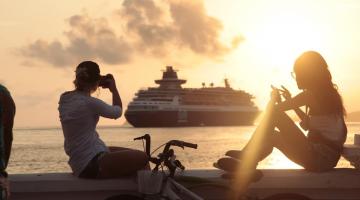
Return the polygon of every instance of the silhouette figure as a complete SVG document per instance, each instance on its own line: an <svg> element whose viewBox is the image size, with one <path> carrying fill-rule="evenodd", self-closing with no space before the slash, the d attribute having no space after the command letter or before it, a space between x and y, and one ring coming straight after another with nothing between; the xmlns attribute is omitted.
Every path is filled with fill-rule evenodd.
<svg viewBox="0 0 360 200"><path fill-rule="evenodd" d="M0 199L7 199L10 193L9 188L9 184L7 178L7 174L6 170L11 152L12 143L13 139L13 132L12 132L14 121L15 112L16 108L15 109L15 104L11 96L9 91L4 86L0 84L0 186L1 194Z"/></svg>
<svg viewBox="0 0 360 200"><path fill-rule="evenodd" d="M225 153L227 157L219 159L215 165L220 168L233 173L244 173L253 171L256 167L258 162L262 160L270 154L274 147L278 149L288 157L289 159L310 171L319 172L330 170L335 167L340 157L347 132L347 128L344 122L344 116L346 114L341 97L332 81L332 77L325 59L318 53L314 51L307 51L295 60L293 76L301 92L292 98L290 93L283 85L281 89L272 86L271 99L268 104L263 118L256 129L249 141L242 151L232 150ZM301 120L300 129L284 111L294 110ZM300 107L305 106L305 113ZM303 131L309 132L306 137Z"/></svg>
<svg viewBox="0 0 360 200"><path fill-rule="evenodd" d="M99 67L95 62L89 61L84 61L77 66L76 70L75 89L64 93L60 96L59 107L60 119L65 140L64 145L65 152L69 157L69 163L74 175L83 178L112 178L135 173L137 170L145 168L148 164L148 158L144 152L136 150L120 147L107 147L100 138L96 129L97 124L100 117L116 119L120 117L122 113L122 103L112 73L105 76L101 76ZM112 94L112 106L99 99L91 96L92 93L97 90L99 86L103 88L107 88Z"/></svg>

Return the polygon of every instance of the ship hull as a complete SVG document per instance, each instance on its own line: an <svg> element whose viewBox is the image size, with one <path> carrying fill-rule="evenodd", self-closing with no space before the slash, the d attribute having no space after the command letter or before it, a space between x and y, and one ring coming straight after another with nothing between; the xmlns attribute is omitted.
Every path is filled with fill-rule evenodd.
<svg viewBox="0 0 360 200"><path fill-rule="evenodd" d="M181 111L131 111L127 110L125 114L126 119L132 126L137 127L170 127L193 126L240 126L253 125L254 121L258 115L258 112L248 112L240 111L242 112L230 111L185 111L187 112Z"/></svg>

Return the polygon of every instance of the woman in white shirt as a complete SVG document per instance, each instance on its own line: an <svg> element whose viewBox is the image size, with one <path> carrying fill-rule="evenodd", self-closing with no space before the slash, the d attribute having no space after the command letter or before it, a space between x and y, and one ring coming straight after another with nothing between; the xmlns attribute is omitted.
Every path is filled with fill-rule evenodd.
<svg viewBox="0 0 360 200"><path fill-rule="evenodd" d="M303 167L307 170L319 172L331 170L335 167L340 157L343 145L346 139L347 129L344 122L345 110L340 94L337 90L337 86L332 82L332 77L325 60L318 52L312 51L307 51L300 56L295 62L293 76L301 92L292 98L287 88L279 89L273 87L271 98L264 116L249 142L242 151L231 150L225 154L230 157L220 159L217 163L219 167L228 171L236 171L240 169L248 169L255 168L257 163L269 155L275 147L285 154L289 159ZM300 124L303 130L308 131L307 135L301 130L285 112L293 109L302 121ZM306 113L299 108L305 105ZM286 100L281 101L281 96Z"/></svg>
<svg viewBox="0 0 360 200"><path fill-rule="evenodd" d="M72 170L74 175L83 178L113 178L131 174L148 166L148 157L144 152L136 150L119 147L107 147L97 134L96 127L100 117L116 119L120 117L122 113L122 103L113 76L109 74L105 76L101 76L99 67L95 62L89 61L84 61L77 66L76 71L76 79L74 80L75 90L63 93L60 98L59 107L60 119L64 136L64 149L69 158L68 162ZM112 94L112 106L101 100L91 96L92 93L97 90L99 86L109 89Z"/></svg>

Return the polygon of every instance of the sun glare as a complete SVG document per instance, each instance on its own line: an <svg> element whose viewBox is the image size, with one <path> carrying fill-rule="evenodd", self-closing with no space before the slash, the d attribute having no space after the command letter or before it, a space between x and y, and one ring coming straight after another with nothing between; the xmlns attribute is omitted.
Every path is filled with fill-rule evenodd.
<svg viewBox="0 0 360 200"><path fill-rule="evenodd" d="M268 66L276 69L291 68L296 57L303 52L307 50L316 50L323 49L323 43L325 34L321 32L315 20L312 20L308 17L294 13L279 12L264 19L260 20L254 32L248 37L255 51L258 55L268 62Z"/></svg>
<svg viewBox="0 0 360 200"><path fill-rule="evenodd" d="M273 169L299 169L302 167L288 159L287 157L278 150L276 149L274 149L274 150L268 159L264 161L264 168Z"/></svg>

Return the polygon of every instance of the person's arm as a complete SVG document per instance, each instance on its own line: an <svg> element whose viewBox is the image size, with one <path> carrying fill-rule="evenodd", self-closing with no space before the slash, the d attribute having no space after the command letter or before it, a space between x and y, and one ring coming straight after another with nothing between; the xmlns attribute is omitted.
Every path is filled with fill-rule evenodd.
<svg viewBox="0 0 360 200"><path fill-rule="evenodd" d="M289 109L287 110L293 109L297 115L300 119L300 126L301 126L303 130L308 130L308 120L309 120L307 115L300 107L304 105L308 105L309 99L308 94L307 92L303 92L299 94L293 98L291 98L291 95L289 91L283 86L282 85L283 90L281 90L282 94L282 95L285 99L286 100L280 104L282 105L279 105L278 109Z"/></svg>
<svg viewBox="0 0 360 200"><path fill-rule="evenodd" d="M108 77L105 81L107 82L101 87L106 88L112 93L112 105L110 105L99 99L95 98L90 98L89 101L91 109L97 114L103 117L108 118L116 119L120 117L122 113L122 102L118 91L116 85L115 81L112 75L110 74L106 75L106 77Z"/></svg>
<svg viewBox="0 0 360 200"><path fill-rule="evenodd" d="M117 105L118 106L122 109L122 102L118 91L115 85L115 89L111 90L110 90L112 94L112 103L113 105Z"/></svg>
<svg viewBox="0 0 360 200"><path fill-rule="evenodd" d="M300 119L302 121L308 120L307 119L308 117L304 111L299 108L295 108L294 110L297 115Z"/></svg>
<svg viewBox="0 0 360 200"><path fill-rule="evenodd" d="M10 95L11 94L6 94L2 93L1 96L0 102L2 105L2 121L4 137L3 139L4 141L4 152L5 158L4 157L5 164L5 168L7 165L10 157L12 144L13 138L13 128L15 112L15 104L13 100Z"/></svg>
<svg viewBox="0 0 360 200"><path fill-rule="evenodd" d="M293 109L293 110L298 109L300 115L305 114L305 113L298 108L300 107L308 104L308 98L306 92L301 92L303 93L300 93L294 97L292 98L290 98L282 102L278 102L276 106L277 109L281 111L285 111Z"/></svg>
<svg viewBox="0 0 360 200"><path fill-rule="evenodd" d="M91 97L88 102L89 103L88 105L89 107L94 113L95 114L106 118L117 119L122 116L122 109L117 105L110 105L103 101L99 99L92 97Z"/></svg>
<svg viewBox="0 0 360 200"><path fill-rule="evenodd" d="M116 83L114 78L113 75L110 74L106 76L112 77L107 80L105 81L107 81L109 86L108 88L112 94L112 102L114 106L116 106L114 105L120 106L121 110L122 108L122 103L118 90L116 86Z"/></svg>
<svg viewBox="0 0 360 200"><path fill-rule="evenodd" d="M302 121L307 119L307 116L305 112L300 109L300 107L296 107L293 109L297 115ZM284 86L280 86L283 88L279 91L283 92L280 94L285 98L283 99L288 100L292 98L291 95L290 91L285 87Z"/></svg>
<svg viewBox="0 0 360 200"><path fill-rule="evenodd" d="M5 96L4 102L3 113L3 117L4 135L5 153L5 157L6 167L8 164L11 152L12 145L13 139L13 128L15 113L16 107L15 109L15 104L11 96Z"/></svg>

